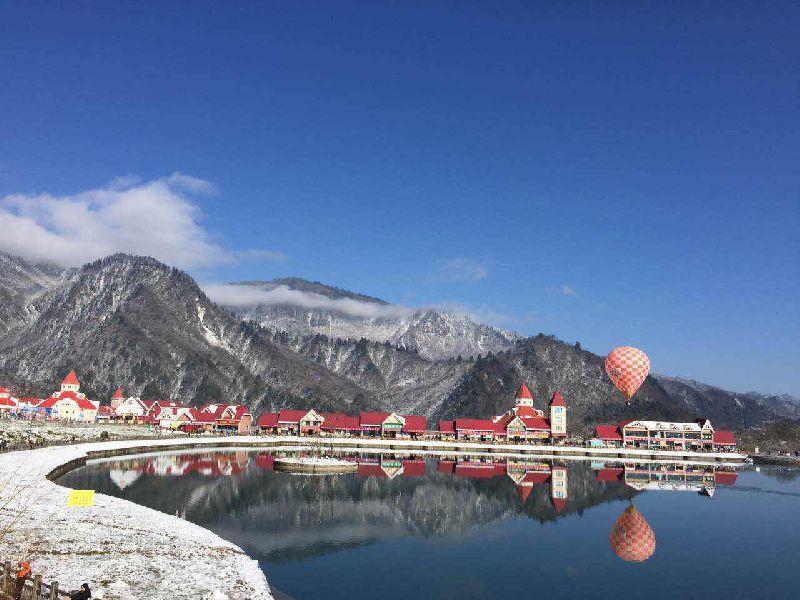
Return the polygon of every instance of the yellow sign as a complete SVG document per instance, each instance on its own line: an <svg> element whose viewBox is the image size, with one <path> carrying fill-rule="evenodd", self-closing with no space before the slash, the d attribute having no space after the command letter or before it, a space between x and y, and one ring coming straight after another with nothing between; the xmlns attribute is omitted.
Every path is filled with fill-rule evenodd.
<svg viewBox="0 0 800 600"><path fill-rule="evenodd" d="M94 506L94 498L95 490L71 490L69 493L67 505L70 507L89 507Z"/></svg>

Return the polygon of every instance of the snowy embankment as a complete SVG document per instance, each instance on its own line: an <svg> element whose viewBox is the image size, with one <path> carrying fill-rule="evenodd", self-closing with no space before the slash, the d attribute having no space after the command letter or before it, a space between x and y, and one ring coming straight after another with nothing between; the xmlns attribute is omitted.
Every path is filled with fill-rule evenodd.
<svg viewBox="0 0 800 600"><path fill-rule="evenodd" d="M5 440L9 447L26 447L30 439L36 446L60 443L72 443L110 440L125 439L158 438L162 436L162 430L153 427L138 425L124 425L95 423L91 424L45 421L31 421L2 418L0 422L0 440ZM169 432L170 437L175 437L175 432Z"/></svg>
<svg viewBox="0 0 800 600"><path fill-rule="evenodd" d="M170 440L120 441L63 446L0 454L0 531L9 530L0 540L0 557L13 562L23 557L30 559L35 573L42 573L45 581L57 580L62 589L75 589L87 581L97 598L112 599L242 599L267 600L272 598L265 578L256 561L248 557L241 549L203 528L175 517L117 498L96 494L94 507L67 507L68 489L46 479L48 473L66 464L84 459L88 453L118 451L145 446L150 448L186 444L188 440L179 438ZM195 440L191 442L213 445L214 439Z"/></svg>

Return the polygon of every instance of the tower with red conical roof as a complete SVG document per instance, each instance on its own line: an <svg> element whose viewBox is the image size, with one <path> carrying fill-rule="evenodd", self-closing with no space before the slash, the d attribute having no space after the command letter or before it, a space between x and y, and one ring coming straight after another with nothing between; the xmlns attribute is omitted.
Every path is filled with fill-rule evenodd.
<svg viewBox="0 0 800 600"><path fill-rule="evenodd" d="M524 406L533 408L533 397L531 392L526 383L527 382L523 382L515 398L517 407L521 407Z"/></svg>
<svg viewBox="0 0 800 600"><path fill-rule="evenodd" d="M567 410L566 403L560 392L556 391L553 395L549 404L550 412L551 438L567 437Z"/></svg>
<svg viewBox="0 0 800 600"><path fill-rule="evenodd" d="M80 384L74 370L71 370L61 383L61 392L71 392L78 393L80 388Z"/></svg>
<svg viewBox="0 0 800 600"><path fill-rule="evenodd" d="M118 387L111 399L111 402L110 402L112 410L116 410L120 404L124 401L124 395L121 387Z"/></svg>

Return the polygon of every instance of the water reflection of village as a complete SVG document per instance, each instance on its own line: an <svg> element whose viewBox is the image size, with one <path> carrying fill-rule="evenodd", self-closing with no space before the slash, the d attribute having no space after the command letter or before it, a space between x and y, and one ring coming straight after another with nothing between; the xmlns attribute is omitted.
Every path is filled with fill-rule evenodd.
<svg viewBox="0 0 800 600"><path fill-rule="evenodd" d="M569 461L488 461L470 458L427 460L421 457L382 455L344 457L358 464L357 476L393 479L399 477L425 477L429 469L459 478L490 479L497 477L509 477L514 484L520 499L524 503L536 485L549 485L551 501L559 514L566 506L569 496ZM225 452L176 454L112 461L109 466L109 477L121 491L146 474L161 477L198 475L205 477L226 477L239 475L249 467L272 472L274 460L281 453ZM598 481L620 483L637 491L689 491L712 497L718 485L733 486L737 478L737 472L731 467L685 463L621 462L590 464Z"/></svg>

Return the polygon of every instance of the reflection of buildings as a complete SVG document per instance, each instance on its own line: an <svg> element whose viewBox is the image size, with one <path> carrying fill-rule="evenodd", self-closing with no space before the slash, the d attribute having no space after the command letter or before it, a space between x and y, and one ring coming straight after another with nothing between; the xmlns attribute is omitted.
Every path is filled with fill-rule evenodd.
<svg viewBox="0 0 800 600"><path fill-rule="evenodd" d="M717 485L733 486L737 478L736 472L716 469L715 467L678 464L657 464L651 463L637 464L633 463L618 467L603 467L597 473L597 479L606 482L619 482L639 491L691 491L710 496L714 494Z"/></svg>
<svg viewBox="0 0 800 600"><path fill-rule="evenodd" d="M136 481L142 474L146 474L161 477L181 476L193 474L210 477L229 476L241 474L250 462L250 454L242 451L233 453L223 453L188 455L167 455L129 461L114 461L109 476L118 488L124 489Z"/></svg>

